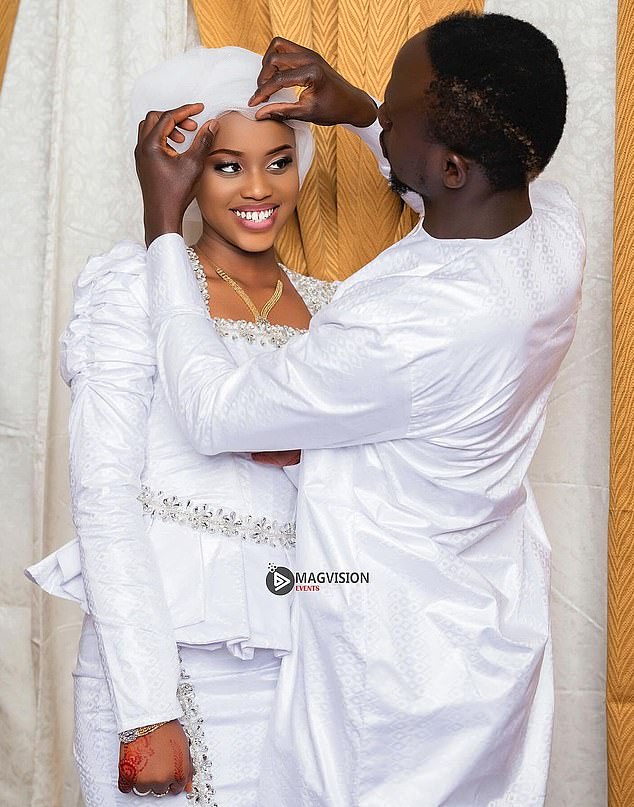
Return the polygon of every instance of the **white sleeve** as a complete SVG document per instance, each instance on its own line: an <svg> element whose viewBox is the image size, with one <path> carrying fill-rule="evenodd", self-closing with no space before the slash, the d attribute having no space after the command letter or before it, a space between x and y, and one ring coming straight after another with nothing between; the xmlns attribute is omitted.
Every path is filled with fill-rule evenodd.
<svg viewBox="0 0 634 807"><path fill-rule="evenodd" d="M208 455L226 452L325 448L391 440L405 436L410 422L411 397L408 360L381 328L355 316L354 305L344 305L344 296L322 309L312 320L308 333L295 337L278 350L260 355L236 368L206 311L181 237L170 233L155 240L148 251L148 279L152 316L157 338L157 357L160 375L175 416L197 450Z"/></svg>
<svg viewBox="0 0 634 807"><path fill-rule="evenodd" d="M88 606L95 624L101 658L119 731L177 718L182 714L176 695L179 678L179 661L171 623L138 496L145 457L148 412L152 395L155 370L155 349L147 309L144 247L125 241L106 255L91 259L78 279L73 317L62 339L62 375L72 388L72 405L70 417L70 468L73 515L80 546L83 579Z"/></svg>

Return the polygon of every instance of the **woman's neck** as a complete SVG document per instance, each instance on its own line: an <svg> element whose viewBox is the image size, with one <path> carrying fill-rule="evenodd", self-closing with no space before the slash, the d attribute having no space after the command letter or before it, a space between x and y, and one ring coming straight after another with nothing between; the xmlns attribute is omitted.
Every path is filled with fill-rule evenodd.
<svg viewBox="0 0 634 807"><path fill-rule="evenodd" d="M244 285L249 286L267 286L275 282L279 276L279 268L273 247L263 252L246 252L219 237L214 231L209 232L206 228L194 247L202 259L202 264L207 276L211 278L217 278L215 267L219 267L234 279Z"/></svg>

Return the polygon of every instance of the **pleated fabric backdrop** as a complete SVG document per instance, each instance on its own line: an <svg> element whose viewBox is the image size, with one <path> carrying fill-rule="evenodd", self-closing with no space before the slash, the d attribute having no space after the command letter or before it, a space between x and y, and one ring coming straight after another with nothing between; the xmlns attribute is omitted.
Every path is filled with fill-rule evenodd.
<svg viewBox="0 0 634 807"><path fill-rule="evenodd" d="M634 193L634 7L630 0L619 0L617 53L616 135L614 201L613 351L612 420L609 538L608 682L607 695L609 782L610 807L629 807L634 804Z"/></svg>
<svg viewBox="0 0 634 807"><path fill-rule="evenodd" d="M1 803L51 807L78 807L80 800L70 749L71 695L70 673L81 615L70 605L39 596L21 577L22 567L68 540L71 534L66 471L68 394L57 376L57 338L67 319L72 298L71 285L87 255L101 252L123 236L141 237L139 202L130 160L125 99L136 76L154 64L196 42L195 17L184 0L145 0L113 5L94 0L24 0L20 5L0 103L0 174L3 178L0 211L4 264L0 279L0 295L6 302L0 322L0 365L5 379L0 400L0 505L2 511L0 601L0 711ZM550 175L567 183L585 211L589 237L589 260L578 336L554 393L543 443L531 474L553 548L553 615L556 657L557 715L548 807L606 807L604 718L605 576L609 426L610 296L615 33L617 0L487 0L485 8L529 19L555 38L568 69L572 93L568 129ZM407 37L436 18L458 7L479 8L481 4L404 0L221 0L194 3L207 44L240 44L262 52L273 34L282 34L319 50L350 78L380 97L396 50ZM279 249L288 264L321 276L346 276L409 228L412 219L374 174L373 162L347 133L320 130L317 150L322 167L313 171L296 220ZM627 192L632 186L627 147L620 146L617 176L617 257L619 272L615 286L615 410L611 572L610 755L612 807L634 805L634 770L628 749L632 744L631 674L634 656L630 608L634 554L630 547L629 366L628 223L632 221ZM620 93L631 94L632 15L622 8ZM18 0L0 0L0 68L14 17ZM626 103L621 104L620 143L628 142Z"/></svg>

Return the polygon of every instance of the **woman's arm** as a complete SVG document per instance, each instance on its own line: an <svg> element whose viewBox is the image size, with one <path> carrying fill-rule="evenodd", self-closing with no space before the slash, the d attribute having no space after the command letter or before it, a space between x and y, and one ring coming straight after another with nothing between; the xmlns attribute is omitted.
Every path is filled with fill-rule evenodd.
<svg viewBox="0 0 634 807"><path fill-rule="evenodd" d="M96 628L102 662L119 731L171 720L182 714L176 694L179 677L179 662L170 619L138 496L145 457L148 413L153 391L155 353L145 301L145 249L130 241L116 246L109 254L91 259L77 281L74 315L62 339L62 374L71 387L72 401L70 420L70 468L73 515L81 549L82 571L88 606Z"/></svg>

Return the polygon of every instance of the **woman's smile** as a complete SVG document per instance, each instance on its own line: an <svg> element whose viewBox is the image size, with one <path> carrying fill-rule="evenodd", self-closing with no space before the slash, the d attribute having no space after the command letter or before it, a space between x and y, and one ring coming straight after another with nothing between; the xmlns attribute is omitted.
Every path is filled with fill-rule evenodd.
<svg viewBox="0 0 634 807"><path fill-rule="evenodd" d="M267 205L249 205L232 208L231 212L235 217L240 225L251 231L265 231L271 229L275 226L277 212L280 206L276 204L269 204Z"/></svg>

